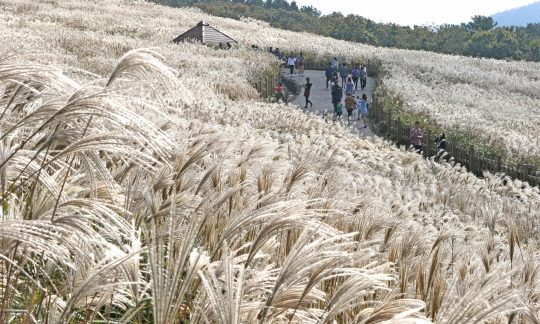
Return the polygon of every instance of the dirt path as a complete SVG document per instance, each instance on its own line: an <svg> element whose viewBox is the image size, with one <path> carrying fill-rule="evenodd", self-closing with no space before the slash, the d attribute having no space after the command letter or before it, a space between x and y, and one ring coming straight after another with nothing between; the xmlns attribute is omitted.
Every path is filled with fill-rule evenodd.
<svg viewBox="0 0 540 324"><path fill-rule="evenodd" d="M323 71L305 70L305 76L300 76L297 74L293 74L292 79L300 85L305 84L305 78L310 78L310 82L313 83L310 100L313 104L313 107L303 108L305 105L305 98L303 95L303 87L300 93L292 102L304 110L316 112L320 115L328 114L328 118L335 118L333 111L333 106L331 100L331 90L326 88L326 78ZM357 113L354 113L351 118L353 123L349 125L346 125L347 113L344 108L343 110L342 122L345 127L349 127L355 129L355 133L359 131L362 137L378 137L372 132L370 122L368 118L368 128L362 128L364 122L358 119ZM374 79L368 78L366 88L362 91L356 91L356 96L360 96L364 93L366 93L370 102L371 98L371 94L374 86ZM283 77L291 78L287 72Z"/></svg>

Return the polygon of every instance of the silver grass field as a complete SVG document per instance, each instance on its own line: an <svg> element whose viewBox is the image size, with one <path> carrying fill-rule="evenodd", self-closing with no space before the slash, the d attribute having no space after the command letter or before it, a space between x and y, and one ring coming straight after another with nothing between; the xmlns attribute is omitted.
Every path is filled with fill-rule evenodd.
<svg viewBox="0 0 540 324"><path fill-rule="evenodd" d="M320 58L334 55L383 59L392 76L385 80L388 90L402 96L411 110L448 116L446 109L456 114L447 123L462 123L478 116L486 119L469 126L487 137L507 132L498 142L538 155L538 116L533 108L538 89L531 80L538 76L539 64L472 59L419 52L376 48L310 35L273 29L258 21L217 18L192 9L174 9L139 1L0 0L0 271L0 323L300 323L423 324L540 323L540 252L538 239L540 200L538 189L500 175L486 174L481 180L454 162L439 164L380 140L365 140L336 124L332 125L291 105L264 103L250 84L258 75L272 71L276 65L272 55L250 51L250 45L297 48ZM169 40L204 19L245 45L226 52L198 44L170 45ZM501 122L500 113L487 103L498 96L507 98L521 111ZM507 128L505 123L524 124L526 119L531 126ZM460 81L448 87L451 77Z"/></svg>

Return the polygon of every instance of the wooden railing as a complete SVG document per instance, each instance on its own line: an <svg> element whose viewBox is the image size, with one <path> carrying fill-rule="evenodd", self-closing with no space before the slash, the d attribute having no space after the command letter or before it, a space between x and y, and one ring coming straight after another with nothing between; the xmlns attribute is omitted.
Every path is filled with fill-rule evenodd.
<svg viewBox="0 0 540 324"><path fill-rule="evenodd" d="M258 81L253 84L253 86L259 93L262 98L268 100L275 96L275 86L278 82L282 82L282 78L281 74L272 74L271 76L267 76L258 80Z"/></svg>
<svg viewBox="0 0 540 324"><path fill-rule="evenodd" d="M530 165L509 166L503 160L501 156L481 156L475 153L475 146L464 147L458 146L456 137L452 136L447 142L447 146L445 159L454 158L454 161L464 166L471 172L478 176L482 176L484 171L489 171L492 173L503 173L513 179L518 179L522 181L527 182L532 186L538 186L540 183L540 176L539 172L532 172ZM383 133L387 136L394 138L398 145L406 145L408 148L411 144L410 134L412 126L403 124L400 115L394 120L391 109L385 109L377 96L373 95L369 113L372 120L381 122L385 125ZM435 134L433 134L431 129L423 130L422 152L423 156L430 158L437 155L437 149L434 140Z"/></svg>

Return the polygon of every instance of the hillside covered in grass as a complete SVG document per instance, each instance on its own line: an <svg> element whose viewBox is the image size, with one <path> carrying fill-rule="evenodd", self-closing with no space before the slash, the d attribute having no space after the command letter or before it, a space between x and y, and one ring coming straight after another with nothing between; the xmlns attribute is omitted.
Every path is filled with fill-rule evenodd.
<svg viewBox="0 0 540 324"><path fill-rule="evenodd" d="M174 9L140 1L56 1L2 0L0 8L0 179L2 207L0 222L0 319L20 323L360 323L536 323L540 265L537 235L540 205L539 189L494 175L478 179L458 165L435 163L385 142L365 140L337 125L292 106L264 103L250 85L253 78L276 67L273 55L249 50L250 44L291 48L300 38L303 51L320 60L336 53L342 58L377 58L385 61L387 91L402 96L411 109L429 109L438 99L429 89L478 88L477 102L488 92L526 98L537 90L524 80L535 78L535 64L457 58L429 53L381 49L312 35L276 30L259 21L239 21L213 17L193 9ZM170 40L203 19L239 41L240 46L227 51L198 44L170 44ZM523 81L508 95L505 82ZM416 98L407 97L402 82L408 82ZM465 70L452 71L450 62ZM500 86L484 91L491 82Z"/></svg>
<svg viewBox="0 0 540 324"><path fill-rule="evenodd" d="M299 7L295 1L275 0L153 0L155 2L176 7L196 7L215 16L237 19L247 17L268 22L272 27L299 32L307 32L353 42L359 42L376 46L415 50L420 50L477 57L534 61L540 61L540 25L536 13L537 3L496 14L492 17L477 15L473 16L470 21L457 24L401 26L395 23L386 23L376 22L359 14L343 15L339 6L330 14L322 15L320 11L312 5ZM503 22L497 26L499 19Z"/></svg>

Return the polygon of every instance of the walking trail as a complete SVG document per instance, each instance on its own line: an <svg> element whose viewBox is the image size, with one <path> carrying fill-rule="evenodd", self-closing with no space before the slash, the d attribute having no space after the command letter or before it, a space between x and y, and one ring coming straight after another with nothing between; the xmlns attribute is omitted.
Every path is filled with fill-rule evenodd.
<svg viewBox="0 0 540 324"><path fill-rule="evenodd" d="M331 97L331 88L326 89L326 79L324 71L305 70L304 76L298 76L298 70L295 70L295 74L291 77L289 73L285 73L282 77L290 78L300 85L300 94L291 102L298 106L303 110L317 113L320 115L328 114L328 118L335 119ZM359 109L351 116L352 124L347 125L347 113L344 106L341 123L344 127L353 129L363 137L378 137L371 131L372 126L369 119L367 128L362 128L363 123L362 119L358 120L358 115ZM309 78L312 85L310 100L313 104L313 106L308 105L308 109L304 109L305 105L304 89L301 85L306 83L304 79ZM365 90L357 90L355 96L362 96L363 93L367 93L369 103L371 99L371 95L375 82L373 78L368 78Z"/></svg>

